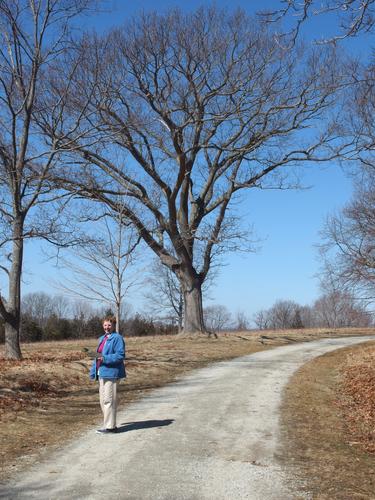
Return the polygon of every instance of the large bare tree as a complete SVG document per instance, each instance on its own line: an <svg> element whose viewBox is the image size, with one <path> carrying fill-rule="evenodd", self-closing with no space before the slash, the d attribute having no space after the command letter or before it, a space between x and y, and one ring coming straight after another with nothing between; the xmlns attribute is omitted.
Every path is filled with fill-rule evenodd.
<svg viewBox="0 0 375 500"><path fill-rule="evenodd" d="M301 46L283 47L273 28L266 28L240 11L231 14L209 7L186 15L175 9L164 15L145 15L103 37L84 37L81 48L81 59L70 62L77 68L70 90L71 99L69 120L41 121L45 132L62 147L66 145L65 177L61 179L64 187L108 205L117 212L119 195L126 217L134 224L140 236L159 258L179 278L184 296L184 333L204 331L201 288L216 254L237 247L241 230L235 219L240 194L252 188L287 188L295 183L288 179L292 167L310 161L321 161L336 157L338 144L333 113L338 91L347 81L335 50L330 47L311 49ZM93 145L100 135L101 145Z"/></svg>
<svg viewBox="0 0 375 500"><path fill-rule="evenodd" d="M57 202L58 197L49 184L48 174L55 164L57 150L54 141L47 147L43 142L35 126L34 113L40 106L40 98L44 91L44 76L50 66L70 44L68 29L72 18L84 10L88 4L88 0L0 0L0 210L0 222L1 226L0 245L4 258L0 269L5 273L8 285L8 294L0 293L0 313L5 322L5 351L7 357L20 359L21 355L19 339L21 296L21 279L25 238L34 237L52 239L63 231L58 214L64 205L64 201Z"/></svg>
<svg viewBox="0 0 375 500"><path fill-rule="evenodd" d="M262 13L264 19L268 22L278 22L282 19L288 18L290 28L285 34L289 39L295 42L301 30L301 27L312 18L318 16L322 17L325 16L329 18L331 22L329 24L330 33L327 33L318 41L323 42L335 42L345 39L355 37L364 33L373 32L375 21L375 0L304 0L300 1L292 0L280 0L278 8L269 10Z"/></svg>
<svg viewBox="0 0 375 500"><path fill-rule="evenodd" d="M147 285L143 294L147 302L147 310L160 319L166 319L177 323L179 332L183 332L184 310L184 296L181 282L169 267L162 264L160 259L156 258L152 265L148 268L145 281ZM213 284L217 274L217 270L212 266L202 285L202 291L205 297L207 297L207 293Z"/></svg>

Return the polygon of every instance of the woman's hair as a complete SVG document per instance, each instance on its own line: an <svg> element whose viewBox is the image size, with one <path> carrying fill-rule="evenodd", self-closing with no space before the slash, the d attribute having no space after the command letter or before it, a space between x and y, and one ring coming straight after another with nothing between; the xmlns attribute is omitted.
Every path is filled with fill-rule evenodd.
<svg viewBox="0 0 375 500"><path fill-rule="evenodd" d="M107 316L103 318L102 323L103 324L105 322L109 322L114 326L116 326L116 318L113 316Z"/></svg>

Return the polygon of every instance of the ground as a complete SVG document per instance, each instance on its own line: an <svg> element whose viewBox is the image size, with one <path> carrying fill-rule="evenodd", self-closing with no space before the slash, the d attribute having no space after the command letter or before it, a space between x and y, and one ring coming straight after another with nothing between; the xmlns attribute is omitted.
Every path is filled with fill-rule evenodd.
<svg viewBox="0 0 375 500"><path fill-rule="evenodd" d="M314 359L300 368L291 379L285 391L281 411L281 418L283 433L283 462L293 462L300 478L304 480L313 494L314 499L324 500L375 499L375 342L338 350Z"/></svg>
<svg viewBox="0 0 375 500"><path fill-rule="evenodd" d="M44 447L49 450L54 446L59 446L67 439L82 432L86 428L98 421L98 408L96 386L87 382L87 371L90 363L86 349L93 349L95 341L83 341L30 345L25 348L25 360L21 362L9 362L1 360L2 369L0 374L1 406L2 461L5 465L3 472L4 476L9 474L9 470L18 470L37 459ZM337 337L346 334L360 334L360 331L296 331L292 332L273 332L241 333L222 335L217 340L201 338L196 340L171 337L139 338L128 340L128 381L123 387L122 401L126 404L150 389L161 385L192 369L216 360L226 359L266 349L275 345L293 343L297 340L310 340L323 336ZM59 433L50 433L51 429L59 428Z"/></svg>

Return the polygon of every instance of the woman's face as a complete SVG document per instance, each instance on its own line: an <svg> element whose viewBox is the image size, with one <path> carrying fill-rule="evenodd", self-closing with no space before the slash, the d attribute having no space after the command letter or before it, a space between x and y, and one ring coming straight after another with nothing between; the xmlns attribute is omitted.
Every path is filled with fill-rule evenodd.
<svg viewBox="0 0 375 500"><path fill-rule="evenodd" d="M104 321L103 324L103 328L105 333L107 334L112 333L113 329L113 324L109 321Z"/></svg>

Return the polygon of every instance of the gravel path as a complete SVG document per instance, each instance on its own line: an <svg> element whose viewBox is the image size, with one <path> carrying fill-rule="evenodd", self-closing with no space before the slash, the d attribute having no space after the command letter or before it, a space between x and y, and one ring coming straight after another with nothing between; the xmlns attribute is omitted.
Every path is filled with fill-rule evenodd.
<svg viewBox="0 0 375 500"><path fill-rule="evenodd" d="M214 500L238 500L243 499L260 500L309 498L298 493L298 485L293 482L292 470L282 470L274 457L278 443L278 412L283 388L294 371L305 362L321 354L346 346L375 339L370 337L329 339L280 347L217 364L196 371L174 383L154 391L138 402L127 407L118 417L121 432L113 435L100 435L91 430L18 478L0 493L0 498L15 499L55 499Z"/></svg>

